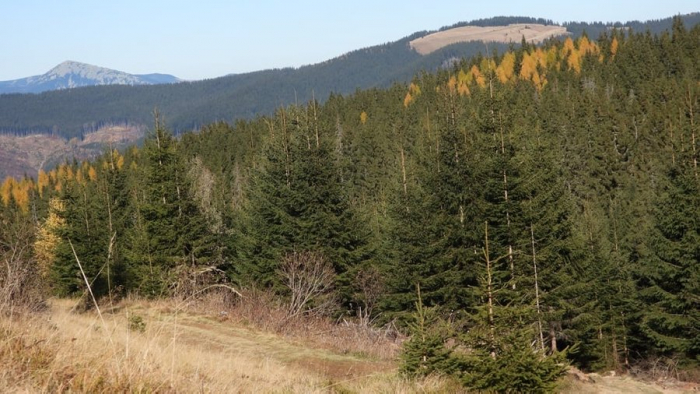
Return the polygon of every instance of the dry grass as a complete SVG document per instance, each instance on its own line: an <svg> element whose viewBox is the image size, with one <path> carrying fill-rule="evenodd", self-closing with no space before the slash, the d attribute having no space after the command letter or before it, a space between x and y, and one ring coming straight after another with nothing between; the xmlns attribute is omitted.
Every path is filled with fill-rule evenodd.
<svg viewBox="0 0 700 394"><path fill-rule="evenodd" d="M348 348L346 352L332 351L332 335L341 335L332 330L328 340L315 342L329 326L312 321L310 335L292 334L301 322L295 322L285 328L257 329L251 320L244 324L235 317L244 315L243 303L220 315L218 311L205 314L193 311L205 305L214 306L213 300L187 305L172 300L160 301L124 300L112 308L102 307L104 323L95 312L74 313L75 300L50 300L48 310L42 313L0 318L0 387L4 387L4 392L185 392L304 392L393 392L402 393L435 392L455 392L459 388L442 378L431 378L421 381L407 381L398 377L394 362L388 358L393 351L372 353L362 345L358 348L353 347L351 338L334 338ZM281 330L285 336L274 333ZM366 351L371 357L361 355Z"/></svg>
<svg viewBox="0 0 700 394"><path fill-rule="evenodd" d="M685 382L667 376L651 379L650 371L645 371L640 375L641 370L636 374L627 374L619 375L612 371L603 374L593 373L586 374L579 370L572 367L564 378L559 381L557 392L564 393L591 394L634 393L647 394L675 394L695 392L699 391L700 387L697 383Z"/></svg>
<svg viewBox="0 0 700 394"><path fill-rule="evenodd" d="M378 328L359 323L357 319L346 317L334 320L318 315L289 315L287 306L281 304L275 296L267 292L252 290L245 290L242 298L230 299L225 293L219 292L211 293L206 297L190 304L193 311L206 311L217 316L221 319L239 323L263 331L276 334L303 343L308 346L326 349L341 354L352 354L376 360L391 361L395 360L399 354L404 337L392 326Z"/></svg>
<svg viewBox="0 0 700 394"><path fill-rule="evenodd" d="M562 393L591 394L610 394L627 393L650 394L676 394L698 392L698 387L696 384L680 382L644 382L633 378L629 376L615 376L611 375L603 376L596 374L589 374L592 381L588 382L577 380L571 377L567 377L560 382L557 392Z"/></svg>
<svg viewBox="0 0 700 394"><path fill-rule="evenodd" d="M529 42L539 43L548 38L567 34L566 28L559 26L535 24L513 24L506 26L491 26L487 27L471 26L460 27L446 30L427 35L411 41L410 46L422 55L426 55L445 46L460 42L480 41L484 42L519 43L523 37Z"/></svg>
<svg viewBox="0 0 700 394"><path fill-rule="evenodd" d="M405 380L398 375L395 362L400 340L384 331L353 324L336 324L320 317L307 316L285 317L286 309L267 293L244 292L245 298L235 302L223 293L216 292L196 301L125 299L112 306L102 305L102 319L95 311L76 313L77 300L51 299L43 312L20 313L21 305L11 314L0 314L0 385L2 393L44 393L67 392L103 393L133 392L168 393L446 393L464 392L453 380L433 376L422 380ZM698 385L669 380L644 382L629 377L578 373L561 380L558 393L677 393L697 391Z"/></svg>

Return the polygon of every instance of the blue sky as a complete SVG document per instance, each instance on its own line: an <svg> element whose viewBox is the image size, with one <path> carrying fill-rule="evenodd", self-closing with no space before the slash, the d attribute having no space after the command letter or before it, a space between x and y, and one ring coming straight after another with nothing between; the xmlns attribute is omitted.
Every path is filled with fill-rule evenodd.
<svg viewBox="0 0 700 394"><path fill-rule="evenodd" d="M700 11L699 0L605 0L535 1L471 0L452 1L432 0L375 1L291 0L224 1L144 0L80 1L76 0L3 0L0 6L0 80L10 80L43 73L64 60L74 60L137 74L161 72L192 80L278 67L297 66L324 61L352 50L397 40L417 31L432 30L459 22L501 15L542 17L558 21L621 21L657 19L677 14Z"/></svg>

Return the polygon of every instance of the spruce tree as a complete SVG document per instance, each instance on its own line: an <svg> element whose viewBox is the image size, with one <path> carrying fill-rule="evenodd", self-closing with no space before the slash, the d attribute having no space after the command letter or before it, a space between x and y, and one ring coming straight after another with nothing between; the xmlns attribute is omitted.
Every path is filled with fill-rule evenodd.
<svg viewBox="0 0 700 394"><path fill-rule="evenodd" d="M471 130L458 129L458 119L445 116L438 125L436 140L439 149L419 151L415 173L415 182L398 188L394 193L395 197L391 209L394 228L391 232L392 253L387 278L389 293L383 302L383 308L391 315L401 316L410 309L414 298L413 291L416 283L420 283L423 303L429 307L439 306L445 310L456 311L473 304L474 298L471 288L476 282L474 271L475 252L478 242L480 230L471 225L479 214L479 190L481 186L475 176L474 166L480 158L465 140L470 140L469 134ZM450 115L449 107L453 104L449 98L439 104L449 108L445 111Z"/></svg>
<svg viewBox="0 0 700 394"><path fill-rule="evenodd" d="M641 296L645 303L641 327L644 334L651 341L658 352L664 354L682 353L693 359L700 355L700 301L698 297L700 290L700 191L689 160L685 161L670 169L668 176L668 183L665 187L658 203L656 213L656 224L650 239L652 253L642 259L640 269L638 282Z"/></svg>
<svg viewBox="0 0 700 394"><path fill-rule="evenodd" d="M169 131L162 126L156 116L156 126L145 142L143 151L144 161L144 177L139 189L135 190L137 204L132 239L131 267L140 283L139 287L143 293L153 296L165 294L175 282L176 268L195 267L209 263L213 252L213 238L206 223L206 219L197 206L191 194L191 189L183 159L177 151L177 142Z"/></svg>
<svg viewBox="0 0 700 394"><path fill-rule="evenodd" d="M83 272L88 281L94 295L100 297L108 294L109 289L105 267L108 258L110 237L105 216L106 211L100 203L100 195L97 191L94 183L72 180L65 183L60 196L64 209L61 214L65 225L60 228L58 234L61 240L56 250L56 257L52 270L52 277L55 289L59 295L78 295L88 290L83 276Z"/></svg>
<svg viewBox="0 0 700 394"><path fill-rule="evenodd" d="M244 209L240 230L235 241L239 261L234 267L234 277L243 285L255 284L281 289L277 270L282 258L286 253L308 251L319 253L332 264L337 274L336 283L341 301L348 306L353 294L352 281L360 263L368 258L367 233L351 208L327 131L319 128L305 116L302 108L294 108L288 113L284 109L277 117L276 138L270 143L263 166L252 175L248 195L248 202Z"/></svg>

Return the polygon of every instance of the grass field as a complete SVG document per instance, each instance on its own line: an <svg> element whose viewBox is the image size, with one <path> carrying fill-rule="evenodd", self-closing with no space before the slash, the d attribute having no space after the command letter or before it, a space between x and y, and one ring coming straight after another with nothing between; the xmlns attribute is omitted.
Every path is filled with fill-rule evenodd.
<svg viewBox="0 0 700 394"><path fill-rule="evenodd" d="M452 392L459 387L438 377L420 381L408 381L399 377L394 359L371 354L358 349L333 350L324 342L292 335L283 335L252 328L250 324L219 313L196 313L182 308L173 301L123 301L111 309L104 308L100 316L97 312L78 313L73 310L76 300L50 300L48 310L31 317L24 314L2 319L0 325L0 386L7 392L184 392L224 393L241 392L406 392ZM336 338L336 343L349 345L349 338Z"/></svg>
<svg viewBox="0 0 700 394"><path fill-rule="evenodd" d="M413 40L409 43L412 48L422 55L426 55L445 46L460 42L481 41L486 42L519 43L523 37L527 42L539 43L548 38L565 35L567 34L565 27L550 25L547 26L539 24L512 24L505 26L490 26L486 27L474 26L465 26L446 30L430 34Z"/></svg>
<svg viewBox="0 0 700 394"><path fill-rule="evenodd" d="M451 393L464 392L455 381L435 376L420 380L408 380L398 375L397 358L402 338L383 334L380 330L308 317L285 321L279 308L270 307L268 301L250 300L225 309L217 300L192 304L175 301L123 300L110 306L104 305L100 311L76 312L77 300L51 299L45 311L34 313L6 313L0 319L0 385L3 393L39 393L70 392L97 393L133 392L152 393ZM697 385L666 385L662 382L645 383L625 377L590 374L584 382L568 375L560 384L560 392L583 393L679 393L697 390Z"/></svg>

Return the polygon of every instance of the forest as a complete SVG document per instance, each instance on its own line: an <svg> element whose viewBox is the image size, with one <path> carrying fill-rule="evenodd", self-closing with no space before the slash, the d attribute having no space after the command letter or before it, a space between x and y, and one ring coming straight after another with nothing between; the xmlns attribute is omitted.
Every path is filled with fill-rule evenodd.
<svg viewBox="0 0 700 394"><path fill-rule="evenodd" d="M327 101L280 107L274 114L231 123L216 122L176 139L158 114L143 147L108 152L93 162L68 162L33 179L7 179L0 188L0 254L7 265L0 269L0 287L7 286L14 264L35 274L3 294L10 299L40 300L48 296L79 297L91 291L98 300L121 293L155 298L172 296L191 281L265 290L296 303L295 313L365 318L378 325L392 322L411 338L403 345L402 370L408 377L445 373L471 389L501 392L547 392L569 364L586 371L633 371L655 362L672 366L685 379L699 379L700 357L700 183L697 166L700 113L700 24L688 29L678 17L670 30L657 35L612 29L594 40L585 35L481 55L433 73L419 73L410 83L363 90L347 95L331 94Z"/></svg>

